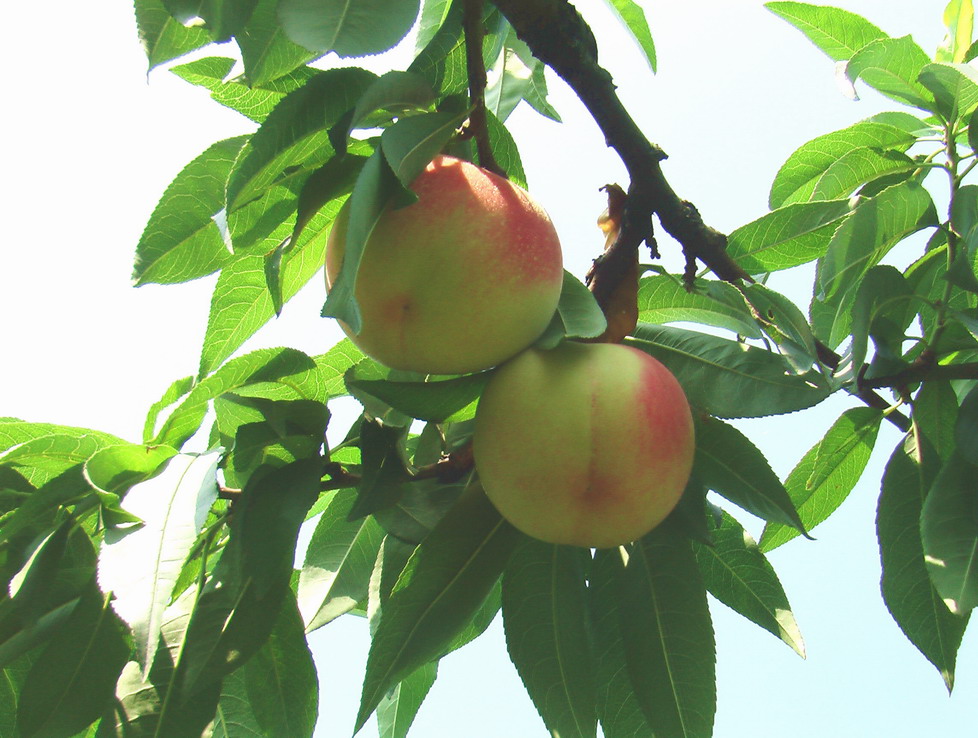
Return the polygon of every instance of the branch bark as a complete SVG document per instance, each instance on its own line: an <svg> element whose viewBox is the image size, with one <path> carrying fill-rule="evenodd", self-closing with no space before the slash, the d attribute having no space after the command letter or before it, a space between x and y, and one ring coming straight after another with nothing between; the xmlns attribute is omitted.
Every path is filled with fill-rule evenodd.
<svg viewBox="0 0 978 738"><path fill-rule="evenodd" d="M602 303L626 275L631 254L644 242L653 247L651 215L656 215L663 228L680 243L687 258L699 259L719 278L726 281L751 280L750 276L726 254L726 236L706 224L693 204L680 198L665 179L660 164L667 154L647 139L628 113L618 96L610 74L598 64L596 43L589 27L568 0L492 0L535 55L554 70L571 88L589 111L605 137L607 144L616 151L627 169L630 180L620 234L616 242L598 258L595 268L603 273L594 295Z"/></svg>

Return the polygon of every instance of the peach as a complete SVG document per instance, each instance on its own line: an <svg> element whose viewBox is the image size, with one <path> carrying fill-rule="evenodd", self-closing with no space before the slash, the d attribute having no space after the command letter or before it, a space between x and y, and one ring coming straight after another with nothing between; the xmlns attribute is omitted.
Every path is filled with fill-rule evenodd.
<svg viewBox="0 0 978 738"><path fill-rule="evenodd" d="M670 513L680 499L690 475L695 447L693 422L685 394L675 377L657 360L635 348L619 344L589 344L566 342L549 351L531 348L499 367L488 383L477 408L474 439L475 466L486 493L503 517L524 533L547 542L598 548L612 547L635 540L654 528Z"/></svg>
<svg viewBox="0 0 978 738"><path fill-rule="evenodd" d="M462 160L443 155L435 158L410 186L419 199L407 207L384 211L365 246L354 289L362 314L362 329L357 335L341 321L344 330L362 351L389 367L431 374L458 374L487 369L517 354L540 336L554 315L561 289L563 274L560 244L551 220L523 189L505 179ZM327 288L335 282L345 253L348 211L344 206L329 235L326 257Z"/></svg>

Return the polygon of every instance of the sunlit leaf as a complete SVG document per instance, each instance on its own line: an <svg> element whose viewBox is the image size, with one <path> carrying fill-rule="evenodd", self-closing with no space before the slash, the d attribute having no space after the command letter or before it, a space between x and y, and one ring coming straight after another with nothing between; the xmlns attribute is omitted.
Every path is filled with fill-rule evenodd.
<svg viewBox="0 0 978 738"><path fill-rule="evenodd" d="M860 478L872 452L882 417L880 411L867 407L858 407L846 411L837 420L822 439L805 454L785 480L785 487L794 504L805 527L809 531L829 517L843 502ZM799 535L796 529L777 523L767 523L759 542L761 551L768 552Z"/></svg>
<svg viewBox="0 0 978 738"><path fill-rule="evenodd" d="M710 414L726 418L763 416L791 412L818 404L830 391L818 374L798 375L789 370L783 357L761 348L705 334L678 328L640 324L628 343L656 357L679 379L691 404Z"/></svg>
<svg viewBox="0 0 978 738"><path fill-rule="evenodd" d="M921 452L917 445L908 440L897 445L884 471L876 521L882 568L881 591L888 609L904 634L940 672L949 691L953 686L956 655L968 620L952 614L941 600L930 580L925 563L920 524L924 501L939 469L940 460Z"/></svg>
<svg viewBox="0 0 978 738"><path fill-rule="evenodd" d="M932 485L924 502L920 525L925 560L930 578L948 609L958 616L968 615L978 602L978 517L974 514L978 506L978 489L975 484L978 467L968 462L959 453L954 453L943 465Z"/></svg>
<svg viewBox="0 0 978 738"><path fill-rule="evenodd" d="M749 338L760 338L761 332L746 303L742 294L729 283L697 279L692 290L688 290L676 276L661 274L643 277L640 281L638 297L639 321L660 324L674 322L695 322L726 329Z"/></svg>
<svg viewBox="0 0 978 738"><path fill-rule="evenodd" d="M758 517L791 526L804 533L805 529L792 500L760 450L736 428L715 418L706 417L698 420L696 434L696 454L693 473L698 481Z"/></svg>
<svg viewBox="0 0 978 738"><path fill-rule="evenodd" d="M723 513L721 522L711 528L713 546L708 546L697 542L693 543L694 554L708 591L721 602L779 638L801 656L805 657L805 648L799 628L776 572L758 548L756 543L740 524L727 513Z"/></svg>
<svg viewBox="0 0 978 738"><path fill-rule="evenodd" d="M297 597L306 631L311 631L324 625L351 609L366 598L369 581L384 533L374 518L369 516L352 521L348 519L356 498L355 490L339 490L321 515L308 545L299 578Z"/></svg>
<svg viewBox="0 0 978 738"><path fill-rule="evenodd" d="M355 4L342 0L280 0L278 4L278 19L290 38L306 48L320 52L334 51L339 57L362 56L382 52L396 45L409 31L418 15L420 0L359 0Z"/></svg>
<svg viewBox="0 0 978 738"><path fill-rule="evenodd" d="M132 628L138 657L145 675L149 673L156 650L164 611L170 602L176 580L186 556L203 526L208 511L217 496L216 467L220 460L219 452L200 456L182 455L171 458L162 473L136 485L127 493L122 508L144 522L107 530L99 558L99 585L105 593L113 593L113 609Z"/></svg>
<svg viewBox="0 0 978 738"><path fill-rule="evenodd" d="M796 2L770 2L765 4L766 8L783 18L801 31L820 49L835 61L847 60L868 43L886 37L885 33L864 18L854 13L839 8Z"/></svg>
<svg viewBox="0 0 978 738"><path fill-rule="evenodd" d="M728 237L728 254L746 271L756 274L790 268L815 260L824 254L841 219L850 214L849 200L830 200L807 203L790 204L768 213L754 221L736 229Z"/></svg>

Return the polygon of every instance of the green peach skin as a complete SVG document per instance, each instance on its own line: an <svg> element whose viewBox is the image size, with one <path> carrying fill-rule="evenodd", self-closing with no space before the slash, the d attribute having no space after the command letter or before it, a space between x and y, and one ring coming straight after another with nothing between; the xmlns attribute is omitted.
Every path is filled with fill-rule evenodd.
<svg viewBox="0 0 978 738"><path fill-rule="evenodd" d="M693 423L687 400L677 380L661 363L639 350L618 344L588 344L565 342L552 350L529 349L497 369L486 388L477 409L474 442L475 465L486 493L503 517L524 533L547 542L599 548L613 547L637 539L655 527L674 509L689 479L695 447Z"/></svg>
<svg viewBox="0 0 978 738"><path fill-rule="evenodd" d="M341 322L345 333L367 354L390 367L432 374L456 374L488 369L520 352L538 338L550 322L558 302L563 275L560 245L555 229L545 211L515 184L459 159L439 155L410 186L419 198L415 204L384 213L366 244L357 277L355 293L361 309L363 330L357 335ZM327 288L336 280L344 255L348 214L344 206L328 238L326 261Z"/></svg>

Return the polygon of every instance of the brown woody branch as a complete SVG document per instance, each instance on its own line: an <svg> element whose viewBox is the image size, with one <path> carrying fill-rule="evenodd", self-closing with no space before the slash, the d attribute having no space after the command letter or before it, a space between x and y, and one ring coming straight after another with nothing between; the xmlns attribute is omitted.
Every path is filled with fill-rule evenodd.
<svg viewBox="0 0 978 738"><path fill-rule="evenodd" d="M656 215L663 228L679 242L688 258L700 259L719 278L727 281L752 280L726 253L726 236L705 224L696 208L676 194L664 177L660 165L666 154L647 139L628 113L618 96L610 74L598 64L596 44L591 29L567 0L492 0L537 58L552 68L571 88L589 111L605 137L607 144L616 151L627 169L630 181L621 230L617 242L599 258L597 268L605 273L594 291L600 305L606 301L605 291L613 292L617 284L627 273L632 255L644 241L652 245L652 214Z"/></svg>
<svg viewBox="0 0 978 738"><path fill-rule="evenodd" d="M859 380L860 387L875 388L889 387L898 388L924 381L964 379L978 379L978 363L969 363L942 365L915 365L894 374Z"/></svg>

